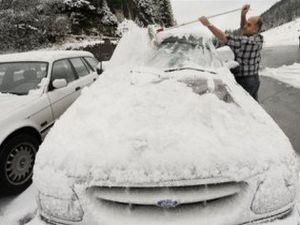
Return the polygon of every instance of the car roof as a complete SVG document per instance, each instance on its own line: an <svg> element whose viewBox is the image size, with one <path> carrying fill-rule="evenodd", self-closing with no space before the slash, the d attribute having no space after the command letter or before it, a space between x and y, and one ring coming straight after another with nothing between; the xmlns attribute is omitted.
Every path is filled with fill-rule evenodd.
<svg viewBox="0 0 300 225"><path fill-rule="evenodd" d="M54 51L50 50L52 51L33 51L21 53L16 53L0 55L0 63L5 62L15 62L36 61L41 61L50 62L66 58L87 56L94 57L92 53L85 51L70 50L58 51Z"/></svg>

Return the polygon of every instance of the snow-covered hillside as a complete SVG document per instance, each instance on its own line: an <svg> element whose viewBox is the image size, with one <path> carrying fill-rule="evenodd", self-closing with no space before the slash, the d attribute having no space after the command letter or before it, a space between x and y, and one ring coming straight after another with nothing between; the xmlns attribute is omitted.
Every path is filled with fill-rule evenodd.
<svg viewBox="0 0 300 225"><path fill-rule="evenodd" d="M300 29L300 18L299 18L295 20L277 27L271 29L267 31L262 33L265 39L264 47L268 47L284 45L299 45Z"/></svg>

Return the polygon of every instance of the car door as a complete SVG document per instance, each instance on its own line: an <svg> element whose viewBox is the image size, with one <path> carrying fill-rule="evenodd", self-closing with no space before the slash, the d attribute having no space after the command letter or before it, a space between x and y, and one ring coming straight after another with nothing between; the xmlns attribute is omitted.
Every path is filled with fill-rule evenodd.
<svg viewBox="0 0 300 225"><path fill-rule="evenodd" d="M78 97L80 95L81 85L79 80L68 58L67 59L59 60L54 62L51 74L51 81L49 87L48 96L51 106L53 113L55 119L59 118L67 109ZM65 79L67 82L67 86L62 88L56 89L52 86L52 82L56 79Z"/></svg>
<svg viewBox="0 0 300 225"><path fill-rule="evenodd" d="M81 88L83 88L92 84L98 77L97 73L91 69L87 63L80 57L76 58L71 58L70 61L76 73L79 78L79 83Z"/></svg>

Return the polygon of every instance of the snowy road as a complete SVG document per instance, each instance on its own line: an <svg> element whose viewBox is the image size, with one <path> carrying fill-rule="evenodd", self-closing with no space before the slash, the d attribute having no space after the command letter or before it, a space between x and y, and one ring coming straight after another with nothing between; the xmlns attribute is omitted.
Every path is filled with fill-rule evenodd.
<svg viewBox="0 0 300 225"><path fill-rule="evenodd" d="M274 119L289 138L296 152L300 155L300 132L299 128L300 122L300 90L292 87L286 84L268 77L261 77L261 85L259 93L259 98L260 102L263 107Z"/></svg>

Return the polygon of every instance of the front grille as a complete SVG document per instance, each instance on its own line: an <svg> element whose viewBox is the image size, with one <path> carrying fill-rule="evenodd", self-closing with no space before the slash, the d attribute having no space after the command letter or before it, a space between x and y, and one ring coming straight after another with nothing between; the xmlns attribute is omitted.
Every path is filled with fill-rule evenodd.
<svg viewBox="0 0 300 225"><path fill-rule="evenodd" d="M227 182L223 183L181 186L149 187L118 187L114 186L110 187L106 186L92 186L88 191L104 205L108 207L115 207L120 208L124 207L132 209L132 210L144 208L155 210L165 209L170 210L178 209L183 210L188 207L192 208L200 206L204 207L208 204L218 201L224 201L239 194L245 184L236 182Z"/></svg>

